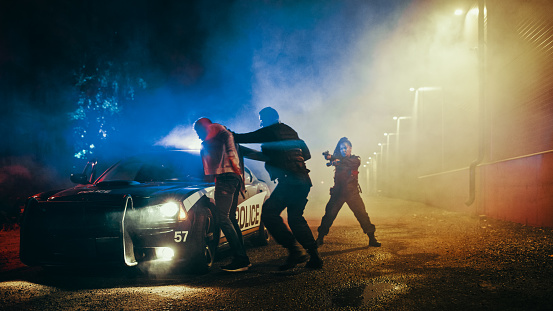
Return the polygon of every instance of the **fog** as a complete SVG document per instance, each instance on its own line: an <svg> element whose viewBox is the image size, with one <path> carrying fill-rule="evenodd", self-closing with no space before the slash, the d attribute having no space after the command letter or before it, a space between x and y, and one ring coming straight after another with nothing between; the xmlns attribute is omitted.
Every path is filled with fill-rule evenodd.
<svg viewBox="0 0 553 311"><path fill-rule="evenodd" d="M454 16L454 6L438 1L331 1L320 1L233 1L214 11L218 4L209 2L195 5L192 13L176 12L158 25L157 20L143 12L134 14L149 6L141 1L132 9L119 30L122 34L118 57L113 59L135 62L136 69L126 71L128 81L140 80L144 83L132 83L132 98L119 99L118 113L113 117L109 137L96 147L96 156L111 159L156 145L185 148L199 144L191 127L196 118L206 116L238 133L253 131L259 127L257 111L268 105L277 109L283 122L293 127L308 144L313 158L307 162L314 184L306 217L321 217L333 176L333 169L327 167L321 153L326 150L332 151L340 138L346 136L353 142L353 154L360 155L364 164L371 157L384 163L382 153L397 154L391 163L421 167L424 174L467 166L475 156L473 116L476 110L477 55L474 23L466 5L462 16ZM41 88L51 87L51 91L41 93L41 98L29 98L21 92L11 92L7 117L3 117L2 131L5 137L14 129L20 133L4 142L4 167L18 164L14 157L24 157L28 151L37 162L53 165L60 174L53 174L57 180L79 167L71 162L74 126L67 116L75 111L76 85L55 79L59 69L78 70L74 68L53 69L47 66L40 72L31 72ZM437 158L452 158L442 152L434 157L421 157L412 151L428 148L447 150L445 144L456 139L463 155L449 163L436 164ZM369 168L360 167L361 186L367 195L378 188L369 184ZM413 140L414 123L418 129L418 137L429 135L424 144ZM259 163L249 163L259 176L268 179ZM20 50L33 54L37 46L19 45ZM399 134L393 116L404 116ZM29 136L34 150L29 150L20 139ZM463 130L466 142L460 140L458 122L466 124ZM437 91L425 91L425 87L435 87ZM116 7L125 12L126 7L121 4ZM391 144L402 141L402 148ZM422 158L431 163L416 163ZM402 182L391 179L390 173L388 183ZM398 135L387 137L383 133L394 133ZM98 6L97 10L114 8Z"/></svg>
<svg viewBox="0 0 553 311"><path fill-rule="evenodd" d="M319 217L324 211L329 189L333 183L333 168L327 168L321 153L326 150L332 151L340 138L346 136L353 142L353 153L362 157L363 165L360 169L360 183L366 194L378 194L381 187L395 188L390 184L405 184L409 182L405 175L398 175L397 169L414 169L409 175L424 175L467 167L476 156L477 119L477 12L474 7L446 5L438 1L415 1L408 3L371 2L329 2L322 6L312 5L290 5L278 8L264 6L253 11L256 15L239 14L231 23L243 31L241 40L217 42L209 45L220 47L219 52L238 56L246 44L251 55L251 100L228 113L235 118L221 117L206 112L205 115L237 132L248 132L258 128L258 111L269 105L278 110L282 121L292 126L309 145L313 158L307 162L314 184L306 217ZM381 185L370 185L370 169L376 162L388 173L379 177ZM181 124L171 133L194 140L194 133ZM268 179L261 166L247 161L263 179ZM393 117L401 117L402 127L398 134L399 124ZM454 15L455 9L463 9L461 15ZM428 154L422 154L426 148L434 151ZM212 59L226 59L219 54ZM351 213L346 209L344 213L351 218ZM386 160L387 168L381 166Z"/></svg>
<svg viewBox="0 0 553 311"><path fill-rule="evenodd" d="M333 150L341 137L346 136L352 140L355 152L366 160L376 145L375 134L386 122L392 125L393 107L379 107L383 103L372 98L371 86L381 78L372 72L376 69L375 54L378 47L392 31L408 6L399 2L328 1L323 4L289 4L282 6L261 6L254 9L248 5L249 15L240 10L231 20L233 27L242 31L237 41L228 40L218 41L219 37L209 46L217 46L219 51L213 60L228 59L224 54L229 54L241 60L245 45L251 60L249 66L251 85L251 99L223 118L212 113L203 112L215 122L222 123L235 132L246 132L258 129L258 110L270 105L280 113L281 121L293 127L307 143L312 154L312 159L308 163L314 185L306 215L316 217L320 216L328 199L328 192L333 182L333 168L328 168L321 154L326 150ZM176 143L174 134L186 140L194 139L194 133L186 129L186 124L180 124L162 141ZM268 177L259 163L247 161L260 177L268 181ZM224 73L235 73L244 69L229 70L226 65L214 64L223 67ZM180 142L181 146L189 143ZM237 116L229 119L229 115Z"/></svg>

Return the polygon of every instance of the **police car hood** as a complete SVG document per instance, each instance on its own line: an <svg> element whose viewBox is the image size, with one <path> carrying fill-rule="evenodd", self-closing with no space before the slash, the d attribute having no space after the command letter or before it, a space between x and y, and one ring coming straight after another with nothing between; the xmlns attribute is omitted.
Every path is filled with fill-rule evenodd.
<svg viewBox="0 0 553 311"><path fill-rule="evenodd" d="M186 197L199 190L213 185L206 183L182 182L147 182L125 181L110 181L87 185L81 185L68 189L60 191L54 194L50 194L46 201L76 201L80 202L120 200L124 196L129 195L135 198L147 198L169 194L181 195Z"/></svg>

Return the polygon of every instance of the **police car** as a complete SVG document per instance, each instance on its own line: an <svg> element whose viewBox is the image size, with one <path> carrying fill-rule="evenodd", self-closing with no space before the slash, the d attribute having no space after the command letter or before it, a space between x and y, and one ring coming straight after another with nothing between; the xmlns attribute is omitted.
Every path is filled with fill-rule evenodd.
<svg viewBox="0 0 553 311"><path fill-rule="evenodd" d="M20 258L23 263L30 266L82 266L104 264L119 264L125 266L136 266L142 264L163 263L172 267L186 267L194 271L207 271L213 262L216 249L226 243L226 239L214 225L212 210L214 206L214 183L204 176L200 153L196 151L173 150L138 155L122 160L105 171L99 178L94 178L96 162L90 161L82 174L73 174L70 179L78 185L70 189L40 193L28 199L22 218L20 246ZM266 244L269 236L260 219L262 206L270 193L268 186L254 175L249 169L245 168L245 193L240 195L236 215L243 234L259 244Z"/></svg>

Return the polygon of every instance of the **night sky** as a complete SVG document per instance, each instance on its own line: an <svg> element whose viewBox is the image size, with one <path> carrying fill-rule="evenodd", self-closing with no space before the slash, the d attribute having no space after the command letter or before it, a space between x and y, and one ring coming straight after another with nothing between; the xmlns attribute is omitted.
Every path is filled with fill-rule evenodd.
<svg viewBox="0 0 553 311"><path fill-rule="evenodd" d="M371 52L394 26L411 1L400 0L222 1L133 0L129 1L68 0L64 1L4 0L0 4L0 99L2 103L0 118L0 167L21 163L46 164L64 174L73 168L75 159L111 155L116 157L160 144L175 145L174 134L181 140L193 139L190 125L199 117L206 116L240 133L258 129L258 111L265 106L272 106L279 110L282 120L296 128L302 137L318 152L318 145L325 140L327 149L333 148L337 139L348 133L336 133L327 141L325 135L332 131L327 128L343 122L336 119L353 112L341 108L350 93L371 81L365 75L361 84L356 82L361 71L371 71ZM307 129L323 129L318 134ZM364 56L356 63L360 50Z"/></svg>

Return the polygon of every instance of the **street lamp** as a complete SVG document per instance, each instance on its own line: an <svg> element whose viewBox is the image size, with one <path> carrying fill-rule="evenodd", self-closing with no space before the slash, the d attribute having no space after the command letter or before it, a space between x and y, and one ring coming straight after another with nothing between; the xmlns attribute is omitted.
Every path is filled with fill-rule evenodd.
<svg viewBox="0 0 553 311"><path fill-rule="evenodd" d="M394 115L393 120L397 121L396 129L396 133L400 134L400 121L402 120L411 119L411 116L403 116L397 117L399 116L395 116Z"/></svg>
<svg viewBox="0 0 553 311"><path fill-rule="evenodd" d="M381 151L380 153L376 152L373 153L375 157L375 161L373 163L373 173L374 177L373 178L375 186L374 188L376 193L378 193L379 186L380 182L380 178L379 176L380 170L379 166L382 159L382 144L380 143L377 145L381 146ZM380 160L379 162L378 157L380 154Z"/></svg>
<svg viewBox="0 0 553 311"><path fill-rule="evenodd" d="M397 134L395 133L384 133L384 136L386 136L387 143L385 144L386 146L386 156L385 161L382 157L383 163L384 183L384 187L387 192L389 192L391 172L390 162L390 158L391 156L389 151L390 147L390 136L395 135Z"/></svg>
<svg viewBox="0 0 553 311"><path fill-rule="evenodd" d="M435 91L440 91L443 89L440 87L432 86L434 87L421 87L414 89L416 88L410 88L410 91L414 91L415 93L414 105L413 110L413 118L415 122L415 126L417 124L418 118L419 103L420 99L420 93L422 92Z"/></svg>
<svg viewBox="0 0 553 311"><path fill-rule="evenodd" d="M397 121L396 122L396 158L399 151L399 142L400 128L400 124L401 120L404 120L411 119L411 116L399 116L401 117L395 116L394 115L393 120Z"/></svg>
<svg viewBox="0 0 553 311"><path fill-rule="evenodd" d="M373 183L375 182L374 171L375 169L374 164L375 166L375 161L372 161L372 157L368 157L368 159L363 166L364 167L366 168L366 179L367 189L368 193L373 193L372 189L376 187ZM374 182L370 182L373 178Z"/></svg>
<svg viewBox="0 0 553 311"><path fill-rule="evenodd" d="M390 141L390 136L396 135L397 138L397 133L384 133L384 137L385 135L387 140L386 147L386 164L388 165L390 155L389 152ZM396 147L397 149L397 146Z"/></svg>
<svg viewBox="0 0 553 311"><path fill-rule="evenodd" d="M383 151L383 147L387 144L378 143L378 146L380 146L380 153L379 153L382 157ZM374 154L377 155L376 151Z"/></svg>
<svg viewBox="0 0 553 311"><path fill-rule="evenodd" d="M445 168L444 167L444 117L444 104L443 91L442 87L438 86L425 86L427 87L412 88L409 90L415 91L415 95L412 114L413 122L414 135L415 149L418 145L419 127L419 114L420 106L425 102L422 100L422 93L426 92L437 91L441 91L440 110L441 143L441 169Z"/></svg>

